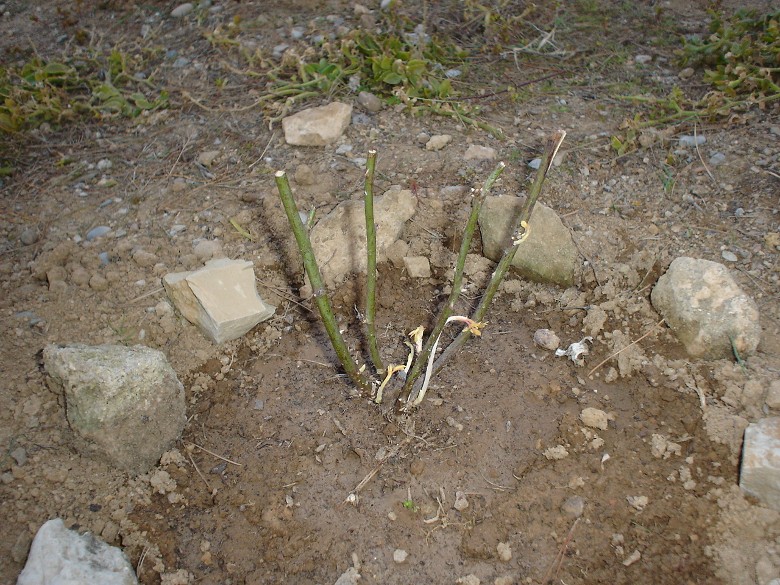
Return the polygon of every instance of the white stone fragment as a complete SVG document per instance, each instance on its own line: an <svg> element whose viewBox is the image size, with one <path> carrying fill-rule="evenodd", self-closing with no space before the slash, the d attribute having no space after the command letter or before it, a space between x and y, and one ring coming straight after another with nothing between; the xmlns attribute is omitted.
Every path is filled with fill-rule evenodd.
<svg viewBox="0 0 780 585"><path fill-rule="evenodd" d="M455 502L453 506L457 511L462 511L468 508L469 504L465 494L461 491L456 491L456 497Z"/></svg>
<svg viewBox="0 0 780 585"><path fill-rule="evenodd" d="M74 531L67 529L61 519L57 518L47 522L40 527L33 541L26 565L16 581L17 585L80 585L91 583L105 585L137 585L137 579L133 567L120 549L109 545L88 533L81 535Z"/></svg>
<svg viewBox="0 0 780 585"><path fill-rule="evenodd" d="M408 557L408 552L402 549L396 549L393 553L393 558L394 562L400 564L405 562Z"/></svg>
<svg viewBox="0 0 780 585"><path fill-rule="evenodd" d="M631 565L640 560L641 556L641 553L637 550L633 551L630 556L624 560L622 564L627 567Z"/></svg>
<svg viewBox="0 0 780 585"><path fill-rule="evenodd" d="M510 546L508 543L500 542L497 545L497 550L498 558L503 562L507 562L511 561L512 557L512 551Z"/></svg>
<svg viewBox="0 0 780 585"><path fill-rule="evenodd" d="M582 410L580 415L580 419L586 426L602 430L608 430L609 415L604 411L594 408L589 407Z"/></svg>
<svg viewBox="0 0 780 585"><path fill-rule="evenodd" d="M758 499L765 505L776 510L780 510L780 418L775 417L763 419L755 423L749 424L745 431L740 478L740 488L746 493Z"/></svg>
<svg viewBox="0 0 780 585"><path fill-rule="evenodd" d="M351 122L352 106L348 104L334 102L325 106L310 108L293 115L283 118L282 125L286 142L291 145L304 146L324 146L335 142L343 133Z"/></svg>
<svg viewBox="0 0 780 585"><path fill-rule="evenodd" d="M640 496L627 496L627 500L630 506L640 512L647 506L649 502L649 497L642 495Z"/></svg>
<svg viewBox="0 0 780 585"><path fill-rule="evenodd" d="M270 318L274 313L275 307L265 304L257 292L252 262L240 260L217 259L207 262L203 268L193 272L171 273L164 277L163 284L171 300L184 317L192 323L198 325L206 336L217 344L240 337L259 323Z"/></svg>
<svg viewBox="0 0 780 585"><path fill-rule="evenodd" d="M563 459L569 455L569 453L565 447L561 445L551 447L545 450L542 454L549 460L558 460Z"/></svg>
<svg viewBox="0 0 780 585"><path fill-rule="evenodd" d="M426 150L431 151L437 151L443 149L451 140L453 136L445 134L443 135L435 135L430 138L427 142L425 146Z"/></svg>

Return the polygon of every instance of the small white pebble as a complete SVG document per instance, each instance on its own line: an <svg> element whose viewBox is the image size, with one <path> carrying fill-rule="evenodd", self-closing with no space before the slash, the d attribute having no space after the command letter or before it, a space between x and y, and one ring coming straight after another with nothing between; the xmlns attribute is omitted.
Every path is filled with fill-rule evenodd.
<svg viewBox="0 0 780 585"><path fill-rule="evenodd" d="M393 558L394 562L399 563L403 563L407 559L408 555L407 551L400 549L396 549L393 553Z"/></svg>
<svg viewBox="0 0 780 585"><path fill-rule="evenodd" d="M509 562L512 558L512 552L511 548L509 544L503 542L499 542L497 546L497 551L499 559L504 562Z"/></svg>

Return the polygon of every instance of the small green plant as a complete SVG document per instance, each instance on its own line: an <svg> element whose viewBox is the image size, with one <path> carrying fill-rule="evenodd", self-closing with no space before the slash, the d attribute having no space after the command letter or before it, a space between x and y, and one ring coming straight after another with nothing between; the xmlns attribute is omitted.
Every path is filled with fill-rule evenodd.
<svg viewBox="0 0 780 585"><path fill-rule="evenodd" d="M757 101L768 98L776 99L780 94L780 10L760 16L754 11L739 9L732 18L725 18L721 13L710 11L712 17L707 38L694 37L685 41L679 56L681 64L705 66L705 80L729 97L747 96Z"/></svg>
<svg viewBox="0 0 780 585"><path fill-rule="evenodd" d="M405 499L402 503L403 508L404 508L413 512L417 512L418 511L418 507L412 499Z"/></svg>
<svg viewBox="0 0 780 585"><path fill-rule="evenodd" d="M369 397L376 403L382 403L384 389L395 373L403 373L404 381L395 407L397 412L408 412L422 402L432 376L453 356L472 335L479 336L484 325L483 319L520 246L528 237L531 227L528 222L554 158L565 136L565 132L559 131L549 138L534 182L512 230L512 239L506 248L478 305L471 317L452 314L460 294L465 263L476 228L478 215L486 196L505 168L501 162L486 180L482 188L473 192L472 209L463 234L460 251L456 262L450 295L440 311L432 330L423 343L424 329L421 325L410 332L411 342L405 342L410 351L405 364L390 364L385 368L380 357L374 324L376 284L376 248L373 211L373 179L375 170L376 150L369 151L364 189L364 203L366 224L367 274L365 309L369 352L377 378L371 375L365 366L359 366L351 355L339 328L317 264L307 228L303 223L285 172L277 171L275 177L277 189L303 260L304 267L312 288L314 300L331 343L348 377L352 380L361 396ZM449 323L460 323L466 326L436 360L436 350L443 330Z"/></svg>
<svg viewBox="0 0 780 585"><path fill-rule="evenodd" d="M453 43L427 35L424 31L375 33L358 28L337 41L327 41L315 46L289 48L278 60L270 59L257 52L248 52L241 44L242 28L237 24L226 31L219 29L206 35L214 48L233 52L247 64L245 69L230 67L231 74L265 80L267 89L250 107L262 105L269 111L272 120L278 120L285 116L294 102L321 95L331 95L346 88L370 91L391 105L404 104L413 113L431 113L457 118L464 123L477 126L498 137L504 137L500 130L474 118L479 108L465 106L454 99L457 95L450 77L464 74L466 52ZM205 109L212 109L190 95L184 96Z"/></svg>
<svg viewBox="0 0 780 585"><path fill-rule="evenodd" d="M680 65L703 66L705 70L704 78L714 88L699 99L690 98L677 86L665 96L629 95L617 97L647 106L646 110L623 123L621 134L612 137L611 146L619 156L637 148L637 138L641 129L686 121L713 120L732 115L736 111L743 111L755 106L766 108L780 100L780 11L762 16L748 10L739 10L733 17L726 19L719 12L711 11L710 34L705 38L694 37L683 41L683 47L678 53Z"/></svg>
<svg viewBox="0 0 780 585"><path fill-rule="evenodd" d="M135 79L130 73L127 55L115 49L106 57L97 56L89 59L76 58L57 61L34 57L19 67L0 68L0 132L9 133L37 127L44 123L60 125L81 116L105 117L116 116L136 117L143 112L167 107L168 97L164 90L153 97L148 96L137 87L151 84L148 80Z"/></svg>

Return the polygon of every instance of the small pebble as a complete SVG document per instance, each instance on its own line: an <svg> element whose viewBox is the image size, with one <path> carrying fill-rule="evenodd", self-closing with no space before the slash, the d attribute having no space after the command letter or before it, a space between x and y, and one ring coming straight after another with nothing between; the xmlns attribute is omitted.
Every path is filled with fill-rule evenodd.
<svg viewBox="0 0 780 585"><path fill-rule="evenodd" d="M367 111L371 113L379 112L383 106L383 102L377 96L369 92L363 91L359 93L357 100L358 104Z"/></svg>
<svg viewBox="0 0 780 585"><path fill-rule="evenodd" d="M456 497L455 502L453 506L457 511L462 511L468 508L469 504L467 498L463 492L456 492Z"/></svg>
<svg viewBox="0 0 780 585"><path fill-rule="evenodd" d="M410 471L412 475L417 476L421 475L425 469L425 465L421 459L415 459L410 465Z"/></svg>
<svg viewBox="0 0 780 585"><path fill-rule="evenodd" d="M728 250L724 250L721 255L723 259L729 262L736 262L738 261L738 257L732 252Z"/></svg>
<svg viewBox="0 0 780 585"><path fill-rule="evenodd" d="M691 78L695 73L694 69L690 67L682 69L678 74L678 77L683 80Z"/></svg>
<svg viewBox="0 0 780 585"><path fill-rule="evenodd" d="M580 415L580 419L586 426L602 430L608 430L608 425L609 417L606 412L598 409L589 407L590 408L584 408Z"/></svg>
<svg viewBox="0 0 780 585"><path fill-rule="evenodd" d="M97 164L97 169L101 171L104 171L109 169L112 168L113 164L111 160L107 159L101 159Z"/></svg>
<svg viewBox="0 0 780 585"><path fill-rule="evenodd" d="M220 241L216 240L200 240L194 247L194 254L200 259L205 261L215 257L222 253L222 245Z"/></svg>
<svg viewBox="0 0 780 585"><path fill-rule="evenodd" d="M492 160L496 158L496 152L495 148L472 144L466 151L464 155L464 160L473 160L477 161L488 160Z"/></svg>
<svg viewBox="0 0 780 585"><path fill-rule="evenodd" d="M89 287L96 291L103 291L108 289L109 285L107 279L102 276L98 274L93 274L89 280Z"/></svg>
<svg viewBox="0 0 780 585"><path fill-rule="evenodd" d="M399 564L405 562L408 556L407 550L400 549L396 549L393 553L393 558L394 562Z"/></svg>
<svg viewBox="0 0 780 585"><path fill-rule="evenodd" d="M718 152L714 154L710 157L709 162L711 165L716 166L722 164L726 159L726 155Z"/></svg>
<svg viewBox="0 0 780 585"><path fill-rule="evenodd" d="M580 496L572 496L563 503L560 510L566 515L574 518L578 518L583 515L584 510L585 500Z"/></svg>
<svg viewBox="0 0 780 585"><path fill-rule="evenodd" d="M425 146L426 150L431 151L438 151L444 148L452 139L451 135L443 134L445 135L436 135L432 136L428 141Z"/></svg>
<svg viewBox="0 0 780 585"><path fill-rule="evenodd" d="M643 54L639 54L634 57L634 61L639 64L646 64L651 62L652 61L652 57L651 55Z"/></svg>
<svg viewBox="0 0 780 585"><path fill-rule="evenodd" d="M557 350L560 344L560 339L552 330L546 329L539 329L534 332L533 340L536 345L544 349L552 351Z"/></svg>
<svg viewBox="0 0 780 585"><path fill-rule="evenodd" d="M40 235L37 229L29 227L23 230L20 236L20 240L23 245L28 246L36 243L39 239Z"/></svg>
<svg viewBox="0 0 780 585"><path fill-rule="evenodd" d="M500 541L497 545L497 550L498 558L503 562L507 562L511 561L512 557L512 552L511 548L509 544Z"/></svg>
<svg viewBox="0 0 780 585"><path fill-rule="evenodd" d="M26 450L22 447L18 447L10 452L10 456L15 460L18 466L23 466L27 461L27 455Z"/></svg>
<svg viewBox="0 0 780 585"><path fill-rule="evenodd" d="M216 150L212 150L210 151L205 151L200 153L197 158L197 162L206 167L211 168L216 158L220 155L220 151Z"/></svg>
<svg viewBox="0 0 780 585"><path fill-rule="evenodd" d="M649 502L649 498L646 496L627 496L626 498L630 506L640 512L647 506Z"/></svg>
<svg viewBox="0 0 780 585"><path fill-rule="evenodd" d="M175 8L170 13L172 17L176 18L180 18L185 16L191 13L194 8L193 4L188 2L181 4Z"/></svg>
<svg viewBox="0 0 780 585"><path fill-rule="evenodd" d="M536 170L540 168L541 162L541 158L533 158L528 164L528 166L532 169Z"/></svg>
<svg viewBox="0 0 780 585"><path fill-rule="evenodd" d="M689 135L684 135L679 137L678 142L680 146L687 147L692 147L706 143L706 137L703 135L695 135L697 136Z"/></svg>
<svg viewBox="0 0 780 585"><path fill-rule="evenodd" d="M87 241L93 241L106 235L111 232L111 228L109 226L101 225L102 226L97 226L89 230L85 236Z"/></svg>

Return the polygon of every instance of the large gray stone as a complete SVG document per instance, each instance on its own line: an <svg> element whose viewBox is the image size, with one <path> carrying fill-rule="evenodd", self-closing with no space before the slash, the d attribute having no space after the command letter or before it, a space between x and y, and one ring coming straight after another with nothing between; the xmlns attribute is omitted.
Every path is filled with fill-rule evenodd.
<svg viewBox="0 0 780 585"><path fill-rule="evenodd" d="M252 262L243 260L215 259L207 262L203 268L191 272L169 273L163 279L164 286L169 297L176 307L187 320L198 326L204 334L215 343L220 343L241 337L259 323L272 317L276 308L265 303L256 290L255 276Z"/></svg>
<svg viewBox="0 0 780 585"><path fill-rule="evenodd" d="M186 421L184 391L183 387L162 352L142 346L128 347L111 345L91 346L78 344L67 346L48 345L43 351L44 365L54 389L64 392L68 422L75 433L76 445L84 455L105 459L111 464L132 474L144 473L156 464L162 454L179 438Z"/></svg>
<svg viewBox="0 0 780 585"><path fill-rule="evenodd" d="M333 143L340 137L351 122L352 106L348 104L334 102L325 106L310 108L284 118L282 124L286 142L291 145L308 146L323 146Z"/></svg>
<svg viewBox="0 0 780 585"><path fill-rule="evenodd" d="M732 340L741 357L754 353L759 343L761 331L757 306L753 300L740 289L725 266L715 262L687 257L679 257L672 262L667 272L660 277L651 294L652 304L692 357L716 359L733 357Z"/></svg>
<svg viewBox="0 0 780 585"><path fill-rule="evenodd" d="M82 585L89 584L112 585L137 585L138 581L132 566L121 550L108 544L88 533L81 535L74 531L65 528L63 521L58 518L44 523L38 531L33 541L26 565L17 580L17 585Z"/></svg>
<svg viewBox="0 0 780 585"><path fill-rule="evenodd" d="M780 511L780 418L765 418L756 423L752 423L745 429L740 479L740 486L743 491L758 499L765 505Z"/></svg>
<svg viewBox="0 0 780 585"><path fill-rule="evenodd" d="M365 273L367 269L366 237L364 204L362 200L342 202L332 211L312 228L310 236L315 254L325 285L331 287L340 282L349 274L353 272ZM374 217L376 226L377 262L385 261L388 247L400 237L406 221L414 215L418 199L408 190L393 189L374 199Z"/></svg>
<svg viewBox="0 0 780 585"><path fill-rule="evenodd" d="M519 245L511 266L521 275L533 281L555 284L566 288L573 284L578 257L578 252L569 231L554 211L548 207L537 202L529 220L530 232L528 238ZM499 261L506 246L510 243L511 235L510 231L520 212L524 199L510 196L488 196L485 201L480 212L479 219L484 255L494 261Z"/></svg>

